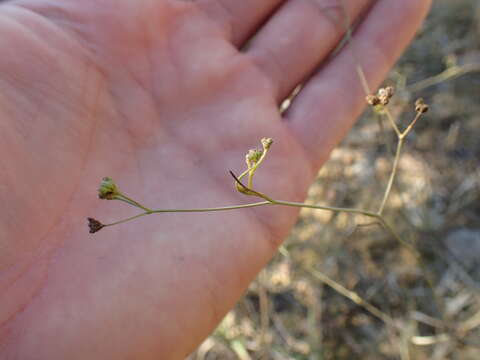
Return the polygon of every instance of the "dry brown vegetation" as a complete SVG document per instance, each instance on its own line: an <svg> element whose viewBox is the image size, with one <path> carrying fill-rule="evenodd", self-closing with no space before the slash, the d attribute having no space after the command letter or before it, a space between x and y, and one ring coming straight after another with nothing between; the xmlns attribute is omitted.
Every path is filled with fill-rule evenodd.
<svg viewBox="0 0 480 360"><path fill-rule="evenodd" d="M394 188L385 209L385 217L405 240L413 243L421 255L421 261L379 226L360 216L305 209L283 248L256 280L234 310L229 313L217 330L190 358L195 359L456 359L480 359L480 76L480 5L477 0L436 0L432 11L417 39L402 58L385 83L395 85L397 92L390 107L403 128L412 119L414 99L422 95L430 105L430 111L416 126L407 139ZM321 170L317 181L311 188L308 201L315 204L372 209L378 207L391 170L396 138L388 123L368 110Z"/></svg>

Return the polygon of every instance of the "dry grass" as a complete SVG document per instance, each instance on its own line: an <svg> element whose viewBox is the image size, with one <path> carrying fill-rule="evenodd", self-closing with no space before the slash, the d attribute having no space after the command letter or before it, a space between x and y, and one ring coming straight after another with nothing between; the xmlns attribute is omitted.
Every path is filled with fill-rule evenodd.
<svg viewBox="0 0 480 360"><path fill-rule="evenodd" d="M389 82L397 87L398 94L390 109L396 114L408 112L399 118L405 125L412 115L411 106L417 96L425 97L432 109L408 137L394 188L384 214L405 240L413 242L421 255L421 261L378 226L361 217L305 209L284 247L252 285L235 309L230 312L217 330L190 359L413 359L480 359L480 353L480 91L480 6L476 0L436 0L434 8L419 37L391 73ZM311 187L309 201L317 204L372 209L378 207L391 167L395 138L386 121L382 127L371 111L367 111L320 172L318 181Z"/></svg>

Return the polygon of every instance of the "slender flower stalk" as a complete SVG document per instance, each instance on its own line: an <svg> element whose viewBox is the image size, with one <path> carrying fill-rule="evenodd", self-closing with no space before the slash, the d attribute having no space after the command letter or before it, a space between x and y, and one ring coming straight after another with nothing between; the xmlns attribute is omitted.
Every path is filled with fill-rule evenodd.
<svg viewBox="0 0 480 360"><path fill-rule="evenodd" d="M232 210L236 210L240 209L258 207L260 206L271 205L268 201L259 202L239 205L219 207L203 208L195 208L187 209L189 208L181 209L164 209L152 210L141 213L131 217L107 224L102 224L102 228L116 225L128 222L139 218L145 216L153 214L168 213L184 213L207 212L225 211Z"/></svg>
<svg viewBox="0 0 480 360"><path fill-rule="evenodd" d="M404 139L409 133L419 118L428 110L428 106L420 99L415 103L417 115L405 130L401 132L388 111L384 112L390 120L399 140L391 173L379 210L375 212L360 209L313 205L304 203L273 199L269 196L253 188L253 178L257 170L264 160L273 142L271 138L261 138L262 149L252 149L248 151L245 158L248 168L237 177L231 170L230 174L234 178L236 190L245 195L261 198L263 201L246 204L219 207L183 209L160 209L154 210L147 207L122 193L116 183L109 177L103 178L98 191L99 199L118 200L143 210L145 212L108 224L104 224L93 218L88 218L90 233L95 233L104 228L128 222L147 215L163 213L183 213L225 211L273 205L313 209L362 215L375 219L387 231L399 241L411 249L415 250L411 245L400 238L382 216L386 203L391 191L397 170ZM377 94L367 96L367 102L373 106L386 106L395 92L391 86L379 90ZM248 185L243 184L240 179L248 175Z"/></svg>

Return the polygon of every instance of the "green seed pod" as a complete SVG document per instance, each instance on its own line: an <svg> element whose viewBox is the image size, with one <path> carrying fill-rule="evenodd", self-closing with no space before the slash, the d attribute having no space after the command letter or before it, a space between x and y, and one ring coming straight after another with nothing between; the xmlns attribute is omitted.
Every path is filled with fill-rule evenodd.
<svg viewBox="0 0 480 360"><path fill-rule="evenodd" d="M119 195L118 187L117 186L112 179L108 177L103 177L102 181L98 190L98 195L100 199L105 199L110 200L114 199L117 195Z"/></svg>

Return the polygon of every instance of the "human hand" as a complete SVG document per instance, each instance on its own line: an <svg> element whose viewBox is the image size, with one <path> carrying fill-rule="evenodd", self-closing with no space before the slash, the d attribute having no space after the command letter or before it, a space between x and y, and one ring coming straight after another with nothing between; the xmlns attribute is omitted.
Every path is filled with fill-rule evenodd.
<svg viewBox="0 0 480 360"><path fill-rule="evenodd" d="M133 208L96 199L95 191L102 176L112 176L124 192L151 207L188 208L230 205L252 200L235 192L228 170L243 171L244 153L263 137L272 137L276 142L256 178L256 188L282 200L302 200L314 175L363 108L365 94L357 77L352 47L371 87L377 86L411 38L428 9L429 0L345 0L352 21L364 17L353 42L328 61L324 61L341 38L345 23L340 1L300 0L198 0L194 1L156 0L62 0L18 0L0 4L0 98L2 159L0 197L4 206L1 218L0 291L0 352L7 359L182 359L209 334L272 255L295 221L296 210L272 207L199 214L160 214L103 230L93 236L87 233L85 218L92 215L106 222L135 214ZM299 82L309 79L286 114L280 115L277 106Z"/></svg>

